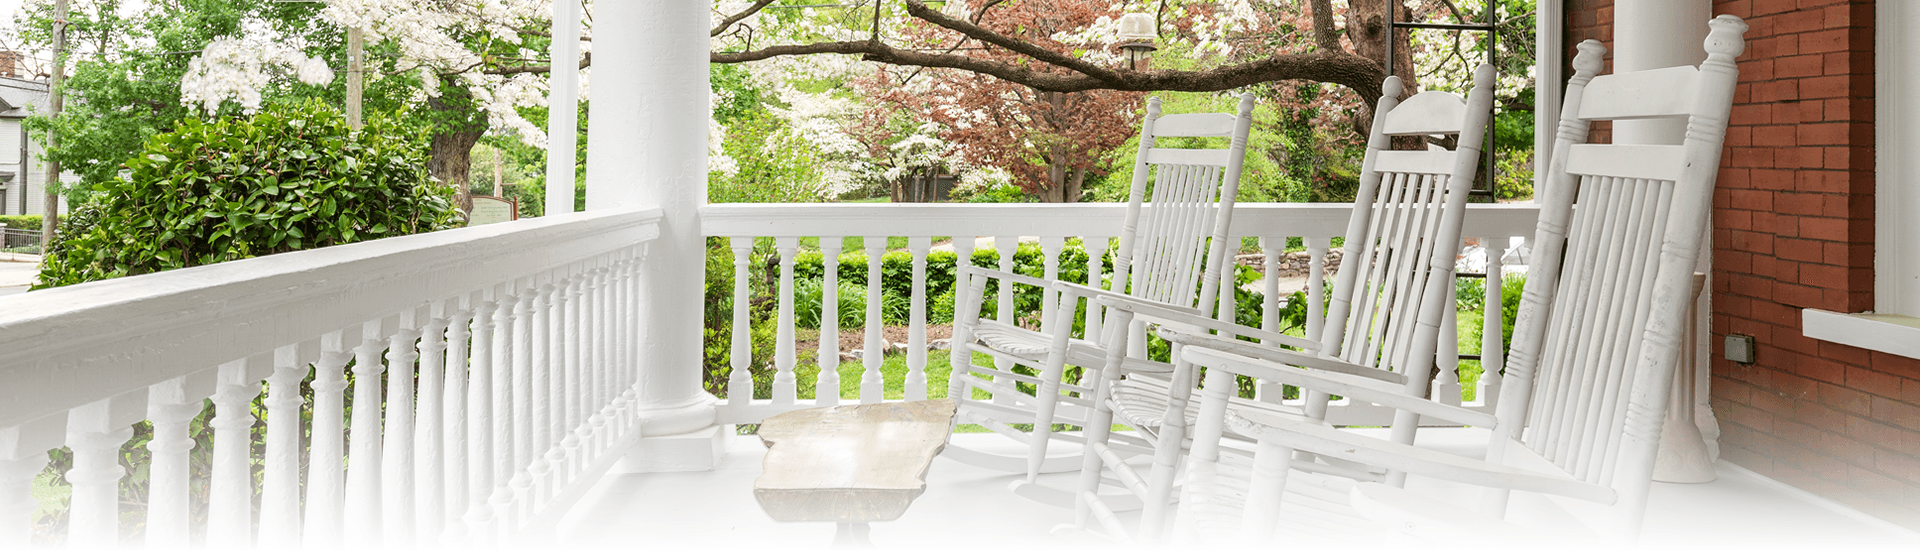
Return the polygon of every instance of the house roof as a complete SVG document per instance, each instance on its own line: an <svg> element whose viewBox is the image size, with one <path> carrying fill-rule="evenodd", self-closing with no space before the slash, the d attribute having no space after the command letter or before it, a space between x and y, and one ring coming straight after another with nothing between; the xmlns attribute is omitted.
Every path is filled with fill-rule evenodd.
<svg viewBox="0 0 1920 550"><path fill-rule="evenodd" d="M0 77L0 119L11 119L24 118L44 107L49 96L49 83L45 80L27 80L8 77Z"/></svg>

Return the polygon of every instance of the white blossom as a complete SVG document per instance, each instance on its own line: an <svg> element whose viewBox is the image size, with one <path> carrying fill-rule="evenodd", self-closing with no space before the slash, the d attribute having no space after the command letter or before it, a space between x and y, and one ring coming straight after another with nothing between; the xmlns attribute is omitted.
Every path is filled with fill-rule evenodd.
<svg viewBox="0 0 1920 550"><path fill-rule="evenodd" d="M209 114L216 112L225 101L232 100L240 104L244 113L256 112L262 101L261 90L269 85L277 68L294 72L300 80L309 84L322 85L333 80L333 72L324 59L308 57L293 47L270 41L254 42L231 38L213 40L196 56L190 60L181 84L183 104L199 107Z"/></svg>

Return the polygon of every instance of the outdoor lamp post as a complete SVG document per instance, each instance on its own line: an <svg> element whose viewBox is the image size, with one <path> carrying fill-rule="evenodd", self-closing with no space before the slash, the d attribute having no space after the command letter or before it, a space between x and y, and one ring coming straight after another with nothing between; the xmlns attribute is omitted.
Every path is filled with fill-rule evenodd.
<svg viewBox="0 0 1920 550"><path fill-rule="evenodd" d="M1152 15L1141 13L1127 13L1120 18L1118 36L1121 41L1118 47L1125 51L1130 70L1137 70L1138 63L1148 58L1149 54L1157 49L1153 42L1157 35L1154 29L1154 19Z"/></svg>

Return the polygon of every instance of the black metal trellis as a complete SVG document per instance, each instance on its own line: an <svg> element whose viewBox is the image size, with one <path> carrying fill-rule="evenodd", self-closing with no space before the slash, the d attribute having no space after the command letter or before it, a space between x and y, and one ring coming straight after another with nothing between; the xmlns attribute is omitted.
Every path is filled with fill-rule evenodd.
<svg viewBox="0 0 1920 550"><path fill-rule="evenodd" d="M1387 76L1394 76L1394 47L1398 29L1415 29L1487 32L1486 63L1495 67L1497 75L1499 66L1496 62L1498 33L1496 19L1496 0L1485 0L1485 23L1463 24L1403 22L1397 20L1396 8L1400 6L1399 0L1390 0L1383 3L1389 28L1386 36L1385 59L1385 72ZM1484 197L1492 203L1494 195L1493 185L1496 166L1492 144L1497 134L1497 126L1490 115L1488 121L1489 125L1482 153L1484 166L1469 192L1469 197ZM1498 90L1497 76L1493 89Z"/></svg>

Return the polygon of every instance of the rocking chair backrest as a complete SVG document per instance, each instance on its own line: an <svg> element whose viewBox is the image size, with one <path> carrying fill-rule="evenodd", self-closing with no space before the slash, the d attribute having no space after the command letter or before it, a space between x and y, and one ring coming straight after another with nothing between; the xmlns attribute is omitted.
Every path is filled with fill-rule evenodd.
<svg viewBox="0 0 1920 550"><path fill-rule="evenodd" d="M1131 281L1130 295L1171 304L1197 307L1203 311L1213 311L1230 244L1228 233L1252 118L1253 94L1242 94L1237 116L1223 113L1161 115L1161 101L1158 97L1149 99L1131 184L1128 207L1115 261L1115 281ZM1185 149L1156 147L1157 137L1229 137L1231 145L1224 149Z"/></svg>
<svg viewBox="0 0 1920 550"><path fill-rule="evenodd" d="M1711 198L1737 74L1733 61L1744 49L1744 22L1723 15L1713 21L1706 43L1707 59L1700 67L1678 67L1596 77L1605 49L1592 40L1580 44L1569 86L1536 236L1536 246L1504 381L1507 393L1498 405L1500 441L1515 437L1537 455L1578 479L1615 488L1618 531L1634 533L1642 514L1690 298L1692 271L1710 214ZM1689 121L1684 145L1583 145L1591 121L1675 117ZM1504 450L1489 449L1491 460Z"/></svg>
<svg viewBox="0 0 1920 550"><path fill-rule="evenodd" d="M1467 100L1450 93L1430 90L1399 101L1403 84L1397 76L1387 78L1374 122L1338 272L1320 350L1349 362L1409 375L1411 384L1425 384L1433 362L1443 309L1435 300L1451 296L1454 252L1459 248L1464 205L1478 164L1491 109L1494 68L1483 64L1474 74L1474 89ZM1456 150L1391 151L1392 137L1458 135Z"/></svg>

